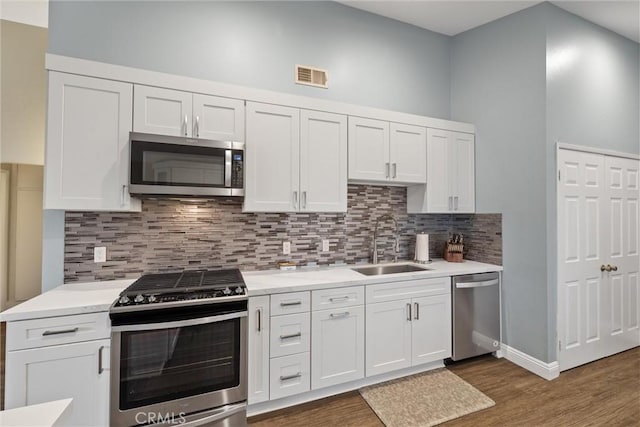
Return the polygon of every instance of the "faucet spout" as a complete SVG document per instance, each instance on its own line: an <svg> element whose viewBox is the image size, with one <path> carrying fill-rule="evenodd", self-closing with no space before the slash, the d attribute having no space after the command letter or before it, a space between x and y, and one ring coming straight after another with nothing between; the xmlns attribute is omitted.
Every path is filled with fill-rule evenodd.
<svg viewBox="0 0 640 427"><path fill-rule="evenodd" d="M397 262L397 257L399 249L398 223L394 216L390 214L384 214L377 218L374 229L373 240L373 246L372 263L377 265L378 261L378 247L377 249L378 230L379 226L382 221L389 220L393 221L394 227L394 247L393 251L394 255L394 263Z"/></svg>

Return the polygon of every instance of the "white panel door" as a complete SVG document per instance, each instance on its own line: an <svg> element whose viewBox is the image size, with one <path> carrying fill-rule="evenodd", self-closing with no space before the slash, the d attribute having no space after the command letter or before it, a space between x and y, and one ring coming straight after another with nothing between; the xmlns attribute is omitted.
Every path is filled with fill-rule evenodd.
<svg viewBox="0 0 640 427"><path fill-rule="evenodd" d="M396 123L390 123L390 146L391 180L406 183L420 183L424 184L426 181L426 128Z"/></svg>
<svg viewBox="0 0 640 427"><path fill-rule="evenodd" d="M389 159L389 122L356 117L349 117L348 149L349 159L348 176L350 180L387 181L390 179L391 167Z"/></svg>
<svg viewBox="0 0 640 427"><path fill-rule="evenodd" d="M133 128L135 132L192 137L192 93L141 85L135 85L134 93Z"/></svg>
<svg viewBox="0 0 640 427"><path fill-rule="evenodd" d="M457 132L450 132L450 139L451 148L454 154L450 156L450 164L449 168L451 187L451 194L453 198L453 210L457 213L475 213L475 162L474 135Z"/></svg>
<svg viewBox="0 0 640 427"><path fill-rule="evenodd" d="M364 378L364 360L365 328L364 305L328 310L312 312L311 377L311 388L316 389Z"/></svg>
<svg viewBox="0 0 640 427"><path fill-rule="evenodd" d="M299 109L266 104L248 102L246 108L246 120L245 189L244 212L295 212L299 210Z"/></svg>
<svg viewBox="0 0 640 427"><path fill-rule="evenodd" d="M270 308L269 296L249 297L248 309L248 403L251 404L269 400L269 366L270 356L269 352Z"/></svg>
<svg viewBox="0 0 640 427"><path fill-rule="evenodd" d="M559 150L558 159L560 179L558 190L558 272L559 279L558 302L558 337L560 341L559 364L563 371L599 358L602 351L603 299L607 279L606 272L601 271L601 266L606 264L606 255L603 251L602 243L606 238L603 219L605 211L605 176L603 156L566 150Z"/></svg>
<svg viewBox="0 0 640 427"><path fill-rule="evenodd" d="M300 189L301 193L300 210L314 212L347 212L347 116L306 110L301 110L300 117Z"/></svg>
<svg viewBox="0 0 640 427"><path fill-rule="evenodd" d="M450 131L435 129L427 129L427 212L432 213L447 213L453 210L453 198L451 197L450 156Z"/></svg>
<svg viewBox="0 0 640 427"><path fill-rule="evenodd" d="M33 349L7 352L6 361L6 385L5 408L9 409L67 398L74 398L68 425L77 426L109 426L109 381L110 339L101 340Z"/></svg>
<svg viewBox="0 0 640 427"><path fill-rule="evenodd" d="M638 245L639 235L639 162L635 160L606 156L605 161L605 173L607 208L604 217L607 222L607 238L603 241L606 252L607 264L612 266L612 271L608 272L608 284L604 298L603 318L605 327L603 357L640 345L640 331L638 315L640 304L638 288L639 284L640 257Z"/></svg>
<svg viewBox="0 0 640 427"><path fill-rule="evenodd" d="M412 362L411 339L411 331L412 327L410 313L411 300L399 300L382 303L366 304L366 349L365 353L366 373L367 377L404 368L410 367Z"/></svg>
<svg viewBox="0 0 640 427"><path fill-rule="evenodd" d="M193 94L193 128L192 133L193 137L212 140L235 141L245 142L245 121L244 100L232 99L199 94Z"/></svg>
<svg viewBox="0 0 640 427"><path fill-rule="evenodd" d="M128 147L129 133L132 128L132 110L133 88L131 84L54 72L49 72L48 108L44 195L44 208L70 210L104 210L123 211L140 209L139 200L131 200L127 190L129 156Z"/></svg>
<svg viewBox="0 0 640 427"><path fill-rule="evenodd" d="M415 365L445 359L451 356L452 337L451 332L451 294L417 298L412 299L412 365Z"/></svg>

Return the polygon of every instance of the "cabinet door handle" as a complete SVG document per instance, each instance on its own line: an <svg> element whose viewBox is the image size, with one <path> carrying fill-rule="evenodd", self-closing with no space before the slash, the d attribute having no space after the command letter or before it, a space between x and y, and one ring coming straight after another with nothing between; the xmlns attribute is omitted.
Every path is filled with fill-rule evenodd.
<svg viewBox="0 0 640 427"><path fill-rule="evenodd" d="M262 328L262 323L261 319L262 313L262 309L258 309L256 310L257 324L257 331L260 332L261 332Z"/></svg>
<svg viewBox="0 0 640 427"><path fill-rule="evenodd" d="M293 201L294 209L298 210L298 193L297 191L293 191Z"/></svg>
<svg viewBox="0 0 640 427"><path fill-rule="evenodd" d="M336 313L331 313L330 316L332 318L336 318L349 316L350 314L350 312L346 311L348 312Z"/></svg>
<svg viewBox="0 0 640 427"><path fill-rule="evenodd" d="M410 321L411 321L412 317L411 312L412 311L411 307L411 303L408 303L406 304L407 308L407 320Z"/></svg>
<svg viewBox="0 0 640 427"><path fill-rule="evenodd" d="M184 127L184 136L187 136L188 134L188 117L186 114L184 117L183 129Z"/></svg>
<svg viewBox="0 0 640 427"><path fill-rule="evenodd" d="M47 330L42 333L42 336L46 336L57 335L61 334L74 333L78 331L80 329L77 327L74 328L62 330Z"/></svg>
<svg viewBox="0 0 640 427"><path fill-rule="evenodd" d="M454 210L458 211L458 196L454 196Z"/></svg>
<svg viewBox="0 0 640 427"><path fill-rule="evenodd" d="M199 137L199 116L196 116L195 125L194 131L195 137Z"/></svg>
<svg viewBox="0 0 640 427"><path fill-rule="evenodd" d="M299 378L302 376L301 372L298 372L298 373L291 375L284 376L280 376L280 381L284 381L292 379Z"/></svg>
<svg viewBox="0 0 640 427"><path fill-rule="evenodd" d="M304 191L302 193L302 209L306 209L307 207L307 193L308 192Z"/></svg>
<svg viewBox="0 0 640 427"><path fill-rule="evenodd" d="M392 164L393 168L393 178L396 178L397 176L397 164L395 163Z"/></svg>
<svg viewBox="0 0 640 427"><path fill-rule="evenodd" d="M122 185L121 194L121 206L124 206L125 204L125 203L126 185Z"/></svg>
<svg viewBox="0 0 640 427"><path fill-rule="evenodd" d="M301 337L302 335L302 333L301 332L297 332L297 333L285 335L280 335L280 339L282 340L286 340L287 339Z"/></svg>
<svg viewBox="0 0 640 427"><path fill-rule="evenodd" d="M280 305L281 307L294 306L298 305L302 305L302 301L295 301L291 302L281 302Z"/></svg>
<svg viewBox="0 0 640 427"><path fill-rule="evenodd" d="M453 210L452 203L452 196L449 196L448 201L448 207L449 211Z"/></svg>
<svg viewBox="0 0 640 427"><path fill-rule="evenodd" d="M419 303L415 302L417 303L414 303L414 308L415 312L414 317L415 320L419 320Z"/></svg>
<svg viewBox="0 0 640 427"><path fill-rule="evenodd" d="M105 346L101 346L98 351L98 374L102 374L103 370L104 372L103 365L103 358L102 353Z"/></svg>
<svg viewBox="0 0 640 427"><path fill-rule="evenodd" d="M385 163L385 177L388 178L389 178L390 174L390 163L386 162L388 163Z"/></svg>

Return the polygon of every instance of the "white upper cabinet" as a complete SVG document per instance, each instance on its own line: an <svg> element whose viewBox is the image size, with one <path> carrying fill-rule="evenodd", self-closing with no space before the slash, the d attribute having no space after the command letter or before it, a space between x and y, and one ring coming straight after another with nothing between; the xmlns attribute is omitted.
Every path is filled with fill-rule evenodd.
<svg viewBox="0 0 640 427"><path fill-rule="evenodd" d="M125 83L55 72L49 72L47 135L45 167L44 209L83 210L140 211L140 201L129 197L128 187L129 152L128 147L129 133L132 128L132 113L133 85Z"/></svg>
<svg viewBox="0 0 640 427"><path fill-rule="evenodd" d="M436 129L427 129L427 185L407 187L407 205L409 213L475 213L475 147L473 134Z"/></svg>
<svg viewBox="0 0 640 427"><path fill-rule="evenodd" d="M345 116L258 103L247 103L246 116L246 177L244 211L249 212L345 212L347 205L347 122Z"/></svg>
<svg viewBox="0 0 640 427"><path fill-rule="evenodd" d="M136 132L217 140L223 140L244 141L244 101L240 100L206 95L141 85L136 85L134 91L134 112L133 127Z"/></svg>
<svg viewBox="0 0 640 427"><path fill-rule="evenodd" d="M246 122L245 191L244 210L255 212L295 212L299 210L300 197L299 192L299 150L300 146L299 123L299 110L294 108L248 102L246 108Z"/></svg>
<svg viewBox="0 0 640 427"><path fill-rule="evenodd" d="M426 179L426 128L383 121L356 117L349 117L349 179L357 181L396 183L424 183Z"/></svg>

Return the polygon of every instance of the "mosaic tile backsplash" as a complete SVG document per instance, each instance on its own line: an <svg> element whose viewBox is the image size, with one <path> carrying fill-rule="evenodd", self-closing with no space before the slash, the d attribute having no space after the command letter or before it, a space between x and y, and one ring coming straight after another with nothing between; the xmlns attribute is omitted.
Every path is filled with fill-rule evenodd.
<svg viewBox="0 0 640 427"><path fill-rule="evenodd" d="M191 269L238 267L244 270L276 269L278 261L290 260L302 265L369 262L376 218L389 212L398 220L400 260L410 259L414 256L415 234L422 232L430 234L430 257L442 257L444 243L450 232L461 232L465 238L465 258L496 264L502 263L502 222L500 214L451 215L447 214L406 214L406 188L357 185L348 185L348 213L333 214L315 213L242 213L242 198L223 198L192 200L144 199L141 213L97 212L67 212L65 220L65 282L134 278L144 273L163 272ZM379 228L378 248L386 250L384 260L393 260L393 228L390 220ZM94 246L107 246L107 263L93 263ZM291 255L282 255L282 241L291 241ZM330 252L322 252L322 239L330 240Z"/></svg>

